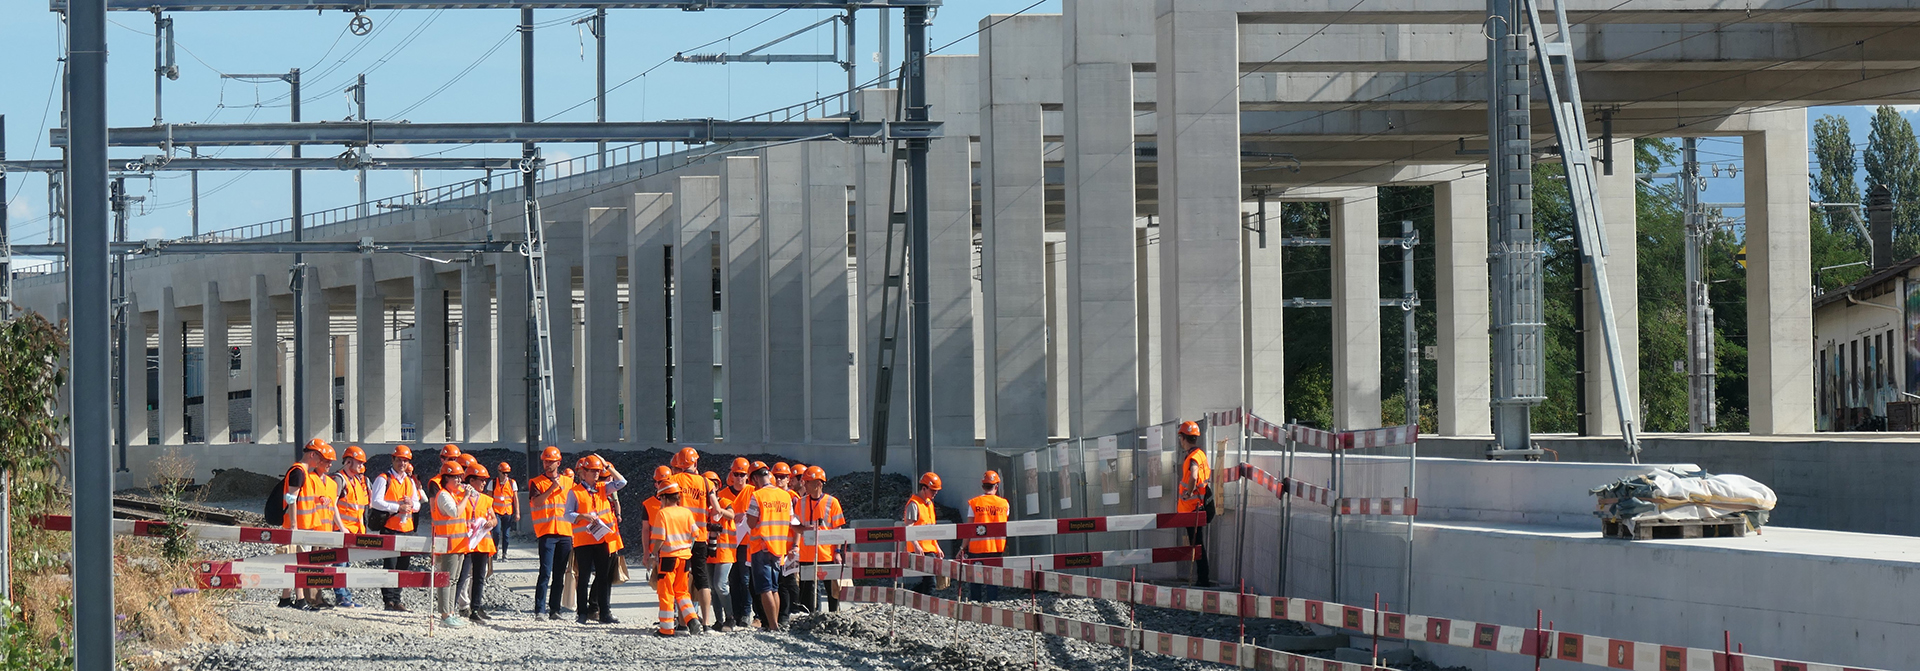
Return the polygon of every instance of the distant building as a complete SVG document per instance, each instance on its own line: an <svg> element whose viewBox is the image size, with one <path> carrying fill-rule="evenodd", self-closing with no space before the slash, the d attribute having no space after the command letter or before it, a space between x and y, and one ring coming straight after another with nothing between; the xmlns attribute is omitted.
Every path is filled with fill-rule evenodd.
<svg viewBox="0 0 1920 671"><path fill-rule="evenodd" d="M1880 269L1856 282L1815 296L1813 311L1818 431L1852 431L1917 430L1912 401L1920 400L1920 257L1913 257Z"/></svg>

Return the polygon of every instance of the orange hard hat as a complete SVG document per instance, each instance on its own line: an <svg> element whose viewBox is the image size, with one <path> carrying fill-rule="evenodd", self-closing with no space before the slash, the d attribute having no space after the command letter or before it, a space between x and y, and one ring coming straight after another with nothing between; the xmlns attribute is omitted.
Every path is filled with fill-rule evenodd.
<svg viewBox="0 0 1920 671"><path fill-rule="evenodd" d="M565 469L564 475L570 478L574 476L574 469L570 468Z"/></svg>
<svg viewBox="0 0 1920 671"><path fill-rule="evenodd" d="M396 445L392 452L392 459L411 459L412 455L412 451L406 444Z"/></svg>
<svg viewBox="0 0 1920 671"><path fill-rule="evenodd" d="M752 464L752 471L766 470L770 467L764 462L760 461L754 461Z"/></svg>
<svg viewBox="0 0 1920 671"><path fill-rule="evenodd" d="M592 471L597 470L593 464L592 455L585 455L577 459L575 463L574 468L580 471Z"/></svg>
<svg viewBox="0 0 1920 671"><path fill-rule="evenodd" d="M803 477L805 479L819 481L823 482L827 479L824 470L818 466L811 466L806 471Z"/></svg>
<svg viewBox="0 0 1920 671"><path fill-rule="evenodd" d="M919 484L935 491L941 490L941 480L937 473L931 472L927 472L920 477Z"/></svg>
<svg viewBox="0 0 1920 671"><path fill-rule="evenodd" d="M657 488L656 493L661 496L680 493L680 488L677 483L669 481Z"/></svg>
<svg viewBox="0 0 1920 671"><path fill-rule="evenodd" d="M345 451L345 459L357 461L364 463L367 461L367 457L363 449L358 446L349 446Z"/></svg>
<svg viewBox="0 0 1920 671"><path fill-rule="evenodd" d="M1178 434L1184 436L1201 436L1201 431L1199 425L1193 421L1187 421L1180 424L1178 430Z"/></svg>
<svg viewBox="0 0 1920 671"><path fill-rule="evenodd" d="M697 451L691 447L683 447L676 453L671 462L672 467L676 469L681 469L692 468L697 464L699 456Z"/></svg>
<svg viewBox="0 0 1920 671"><path fill-rule="evenodd" d="M319 438L312 438L305 444L304 449L319 451L322 446L327 446L328 442Z"/></svg>
<svg viewBox="0 0 1920 671"><path fill-rule="evenodd" d="M476 463L474 464L467 464L466 467L469 476L479 479L489 479L490 475L487 469L483 466Z"/></svg>
<svg viewBox="0 0 1920 671"><path fill-rule="evenodd" d="M463 466L458 461L450 460L442 461L441 474L443 476L451 475L458 476L463 476L466 472Z"/></svg>
<svg viewBox="0 0 1920 671"><path fill-rule="evenodd" d="M733 473L749 473L752 469L752 464L745 457L737 457L732 463L730 471Z"/></svg>
<svg viewBox="0 0 1920 671"><path fill-rule="evenodd" d="M333 447L329 444L321 443L317 448L313 447L308 448L319 453L325 460L330 462L336 460L337 456Z"/></svg>
<svg viewBox="0 0 1920 671"><path fill-rule="evenodd" d="M702 474L707 480L717 485L720 481L719 476L713 471L707 471Z"/></svg>
<svg viewBox="0 0 1920 671"><path fill-rule="evenodd" d="M772 468L772 474L776 476L790 476L792 472L788 464L784 462L776 462Z"/></svg>
<svg viewBox="0 0 1920 671"><path fill-rule="evenodd" d="M995 470L988 470L983 475L982 484L999 484L1003 481L1001 477Z"/></svg>
<svg viewBox="0 0 1920 671"><path fill-rule="evenodd" d="M654 482L659 482L669 480L673 474L672 469L667 466L664 465L656 467L653 476Z"/></svg>
<svg viewBox="0 0 1920 671"><path fill-rule="evenodd" d="M453 444L445 444L440 450L440 454L443 459L459 456L462 452L458 446Z"/></svg>
<svg viewBox="0 0 1920 671"><path fill-rule="evenodd" d="M500 462L498 465L498 470L503 474L511 472L511 468L509 463L505 462Z"/></svg>
<svg viewBox="0 0 1920 671"><path fill-rule="evenodd" d="M562 461L561 451L555 446L547 446L543 451L541 457L541 461Z"/></svg>

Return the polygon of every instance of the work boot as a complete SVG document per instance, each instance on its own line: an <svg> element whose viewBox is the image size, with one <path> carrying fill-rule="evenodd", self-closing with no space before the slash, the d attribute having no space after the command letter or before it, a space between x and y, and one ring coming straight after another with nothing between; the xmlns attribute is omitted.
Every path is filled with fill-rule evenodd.
<svg viewBox="0 0 1920 671"><path fill-rule="evenodd" d="M399 602L389 602L384 605L384 610L390 612L399 612L403 613L411 611Z"/></svg>
<svg viewBox="0 0 1920 671"><path fill-rule="evenodd" d="M620 621L610 615L604 615L597 620L598 623L611 625L620 624Z"/></svg>
<svg viewBox="0 0 1920 671"><path fill-rule="evenodd" d="M281 597L278 602L278 607L283 608L290 608L294 607L293 599L286 597Z"/></svg>
<svg viewBox="0 0 1920 671"><path fill-rule="evenodd" d="M547 613L547 619L550 621L556 621L561 620L560 613L556 612Z"/></svg>

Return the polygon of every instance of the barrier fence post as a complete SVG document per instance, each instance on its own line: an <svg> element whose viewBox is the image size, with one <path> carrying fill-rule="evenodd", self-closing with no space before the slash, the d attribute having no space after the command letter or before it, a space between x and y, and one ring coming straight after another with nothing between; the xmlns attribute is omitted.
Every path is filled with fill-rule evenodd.
<svg viewBox="0 0 1920 671"><path fill-rule="evenodd" d="M1279 562L1280 580L1280 595L1291 595L1289 576L1289 566L1291 554L1293 496L1282 495L1280 554ZM1287 495L1292 493L1296 444L1291 431L1288 431L1285 448L1283 490Z"/></svg>
<svg viewBox="0 0 1920 671"><path fill-rule="evenodd" d="M1379 593L1375 591L1373 603L1374 619L1372 635L1372 654L1370 663L1377 666L1380 660L1379 655L1379 645L1380 613L1382 606Z"/></svg>
<svg viewBox="0 0 1920 671"><path fill-rule="evenodd" d="M1535 671L1539 671L1541 664L1541 659L1545 652L1550 642L1543 626L1543 611L1536 609L1536 621L1535 636L1540 637L1536 640L1534 666Z"/></svg>
<svg viewBox="0 0 1920 671"><path fill-rule="evenodd" d="M1247 490L1251 481L1242 477L1239 488L1240 492L1238 508L1236 512L1237 522L1235 577L1241 581L1243 594L1245 581L1244 565L1247 519L1249 515ZM1234 468L1250 465L1246 424L1244 417L1237 432L1239 439L1239 462Z"/></svg>
<svg viewBox="0 0 1920 671"><path fill-rule="evenodd" d="M1141 641L1139 622L1137 616L1136 598L1133 591L1138 583L1137 566L1131 570L1128 600L1129 614L1129 627L1135 631L1132 641ZM1137 644L1129 645L1127 651L1127 671L1132 671L1134 664L1134 648Z"/></svg>

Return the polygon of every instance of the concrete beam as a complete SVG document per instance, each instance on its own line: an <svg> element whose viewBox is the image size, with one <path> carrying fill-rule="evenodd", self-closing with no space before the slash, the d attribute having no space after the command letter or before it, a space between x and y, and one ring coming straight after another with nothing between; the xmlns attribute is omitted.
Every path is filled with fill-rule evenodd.
<svg viewBox="0 0 1920 671"><path fill-rule="evenodd" d="M1856 66L1844 80L1780 68L1728 72L1690 63L1654 72L1581 69L1581 98L1590 105L1639 109L1710 108L1740 108L1758 101L1781 101L1797 104L1859 104L1864 101L1910 101L1920 99L1919 76L1910 69L1861 69ZM1484 71L1470 69L1460 72L1263 72L1244 75L1240 98L1243 109L1271 110L1384 109L1422 110L1439 109L1486 109ZM1146 94L1135 94L1136 108L1152 109L1152 72L1136 73L1136 86L1147 86ZM1545 91L1536 86L1536 113L1544 112Z"/></svg>
<svg viewBox="0 0 1920 671"><path fill-rule="evenodd" d="M203 364L201 371L202 405L202 436L207 444L230 443L229 426L229 393L230 371L229 328L226 305L221 301L218 282L208 282L202 306Z"/></svg>
<svg viewBox="0 0 1920 671"><path fill-rule="evenodd" d="M974 279L973 275L974 201L971 136L977 134L980 104L978 56L933 56L928 59L929 98L933 119L959 131L931 142L929 154L929 305L932 406L932 440L936 446L973 446L975 439Z"/></svg>
<svg viewBox="0 0 1920 671"><path fill-rule="evenodd" d="M408 395L417 401L418 412L412 418L416 429L415 441L424 446L447 441L447 397L448 381L446 292L437 273L439 264L423 260L416 260L413 296L416 350L416 363L410 369L414 374L407 384L413 388Z"/></svg>
<svg viewBox="0 0 1920 671"><path fill-rule="evenodd" d="M1825 3L1816 5L1790 0L1775 0L1731 6L1721 0L1678 0L1625 7L1617 0L1577 0L1568 7L1569 22L1583 24L1688 23L1731 23L1748 22L1861 24L1906 22L1920 17L1920 8L1902 0L1861 0L1840 5ZM1485 5L1479 0L1386 0L1356 4L1340 0L1187 0L1195 11L1238 11L1241 23L1365 24L1477 24L1485 19Z"/></svg>
<svg viewBox="0 0 1920 671"><path fill-rule="evenodd" d="M397 442L400 438L400 394L395 393L400 376L398 370L398 347L389 345L387 337L385 303L375 277L374 258L362 258L357 261L355 313L356 317L357 361L355 409L360 440L367 442Z"/></svg>
<svg viewBox="0 0 1920 671"><path fill-rule="evenodd" d="M1486 179L1483 174L1462 177L1435 185L1435 231L1434 252L1437 344L1438 356L1435 403L1438 411L1438 433L1447 436L1491 434L1489 306Z"/></svg>
<svg viewBox="0 0 1920 671"><path fill-rule="evenodd" d="M620 390L621 378L619 345L620 321L618 298L619 255L626 251L627 211L623 208L590 208L583 220L581 234L584 244L582 256L582 319L578 371L581 378L581 408L583 439L589 443L618 442L620 438Z"/></svg>
<svg viewBox="0 0 1920 671"><path fill-rule="evenodd" d="M1608 252L1606 262L1611 305L1628 388L1633 393L1629 407L1639 408L1639 343L1637 184L1632 169L1617 169L1614 175L1596 175ZM1589 291L1582 294L1588 332L1583 340L1586 351L1586 435L1620 435L1619 419L1606 352L1605 341L1598 329L1601 322L1595 293ZM1614 153L1618 157L1633 157L1634 141L1629 139L1615 141ZM1580 278L1583 286L1591 287L1591 271L1583 267Z"/></svg>
<svg viewBox="0 0 1920 671"><path fill-rule="evenodd" d="M252 360L246 364L253 374L250 384L251 434L254 443L289 442L289 434L280 430L281 415L279 397L281 356L279 344L278 317L269 293L265 275L255 275L251 278L249 311L250 315ZM140 434L129 433L136 438L144 434L144 402L145 384L142 378L140 388L143 403L134 407L130 397L129 406L143 409L137 416L143 429ZM130 310L129 316L139 314ZM145 343L142 336L138 342Z"/></svg>
<svg viewBox="0 0 1920 671"><path fill-rule="evenodd" d="M641 444L666 443L669 425L668 350L670 336L666 328L671 307L667 297L668 252L678 244L677 219L673 206L674 195L666 193L637 193L632 196L629 221L628 276L629 297L625 344L628 349L629 385L626 413L629 441Z"/></svg>
<svg viewBox="0 0 1920 671"><path fill-rule="evenodd" d="M720 225L723 269L723 338L726 381L723 413L726 440L732 443L759 443L767 440L769 390L767 386L768 336L773 325L766 320L767 265L763 165L759 156L728 156L723 181L724 222Z"/></svg>
<svg viewBox="0 0 1920 671"><path fill-rule="evenodd" d="M1804 108L1751 114L1753 121L1767 129L1744 138L1748 289L1749 407L1751 432L1756 435L1811 433L1814 429L1814 369L1811 295L1807 288L1811 285L1808 172L1805 157L1807 121Z"/></svg>
<svg viewBox="0 0 1920 671"><path fill-rule="evenodd" d="M810 258L806 229L807 182L806 177L806 148L801 144L790 144L766 149L764 161L764 245L766 252L765 323L780 326L766 329L766 409L768 441L779 443L802 443L807 439L807 359L809 324L807 309L807 274Z"/></svg>
<svg viewBox="0 0 1920 671"><path fill-rule="evenodd" d="M1908 69L1920 64L1920 29L1908 24L1886 28L1852 25L1775 23L1744 21L1736 23L1582 24L1573 26L1571 40L1582 74L1603 71L1717 70L1722 72L1831 70ZM1348 25L1301 24L1243 24L1240 28L1240 66L1243 72L1451 72L1484 68L1486 40L1476 25L1392 24Z"/></svg>
<svg viewBox="0 0 1920 671"><path fill-rule="evenodd" d="M851 403L849 373L854 344L849 343L850 298L848 270L849 187L853 184L854 152L845 145L834 143L807 143L805 147L806 194L804 242L807 248L806 277L807 441L820 445L846 444L850 439Z"/></svg>
<svg viewBox="0 0 1920 671"><path fill-rule="evenodd" d="M674 197L678 219L676 258L675 324L676 328L674 377L676 384L674 397L679 441L689 443L710 443L714 438L712 401L715 397L714 374L712 283L714 234L722 224L721 179L717 177L679 177Z"/></svg>
<svg viewBox="0 0 1920 671"><path fill-rule="evenodd" d="M500 381L495 374L495 343L493 291L495 281L491 268L476 259L460 266L461 286L461 410L460 433L464 440L474 442L493 442L499 440L495 420L495 404L496 384ZM509 372L504 378L510 381L519 377Z"/></svg>

